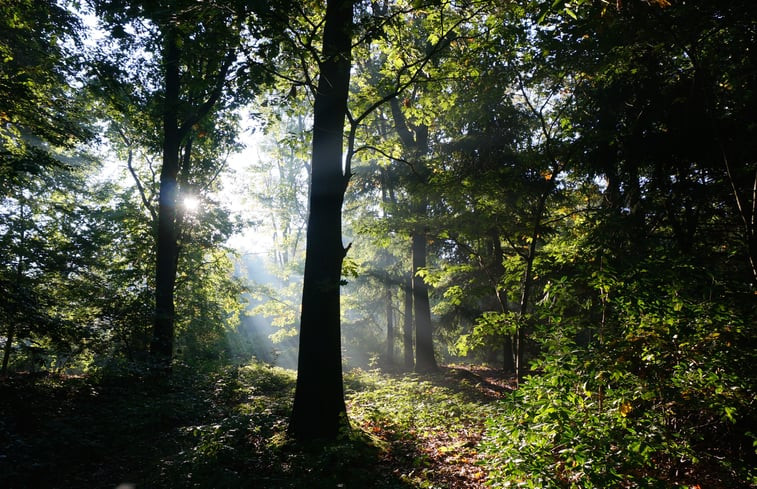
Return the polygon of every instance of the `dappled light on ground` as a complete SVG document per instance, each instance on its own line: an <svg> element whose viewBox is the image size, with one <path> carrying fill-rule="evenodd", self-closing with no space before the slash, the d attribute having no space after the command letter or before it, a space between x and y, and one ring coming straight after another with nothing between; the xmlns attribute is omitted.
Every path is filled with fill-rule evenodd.
<svg viewBox="0 0 757 489"><path fill-rule="evenodd" d="M346 379L348 389L354 385L355 391L348 391L348 409L355 425L377 441L380 446L384 446L383 460L398 477L420 487L429 484L433 487L472 488L484 487L486 476L477 447L484 429L484 424L490 404L506 392L513 380L490 369L458 367L448 367L435 374L423 375L388 375L375 372L352 371Z"/></svg>
<svg viewBox="0 0 757 489"><path fill-rule="evenodd" d="M18 374L0 382L0 395L9 401L0 408L0 435L11 442L0 460L0 487L129 487L212 487L321 488L345 487L398 488L482 488L486 475L477 448L489 404L507 390L509 380L495 372L454 367L429 376L405 375L356 370L346 373L346 387L352 431L331 444L297 445L286 438L286 431L294 381L293 371L254 363L237 368L225 368L200 375L188 368L177 367L170 381L158 381L137 370L92 376L68 377L43 374ZM501 386L501 392L495 392L491 386Z"/></svg>
<svg viewBox="0 0 757 489"><path fill-rule="evenodd" d="M352 429L330 443L297 444L286 436L296 372L253 362L240 367L218 367L203 371L177 364L170 379L160 379L137 367L85 376L19 373L0 380L0 439L7 441L0 452L0 488L63 487L72 489L97 487L174 488L285 488L482 489L494 480L496 488L507 482L496 460L530 448L504 434L498 446L491 443L501 430L520 431L518 423L509 425L504 415L519 406L518 398L539 391L541 379L530 380L516 392L514 379L494 369L458 365L443 367L434 374L388 373L377 370L352 370L345 373L346 400ZM671 484L708 482L707 487L730 488L738 480L723 472L701 464L665 477ZM550 407L531 406L521 415L545 417ZM536 425L527 430L542 440L550 454L556 450ZM658 477L642 467L629 475L633 477ZM676 464L667 464L654 470L674 470Z"/></svg>

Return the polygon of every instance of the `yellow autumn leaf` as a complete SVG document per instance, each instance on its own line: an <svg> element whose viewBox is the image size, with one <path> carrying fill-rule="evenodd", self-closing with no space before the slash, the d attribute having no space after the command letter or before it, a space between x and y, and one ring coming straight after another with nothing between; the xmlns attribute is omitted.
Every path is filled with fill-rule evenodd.
<svg viewBox="0 0 757 489"><path fill-rule="evenodd" d="M625 401L620 405L619 409L621 416L625 417L632 411L632 407L630 403L631 402Z"/></svg>

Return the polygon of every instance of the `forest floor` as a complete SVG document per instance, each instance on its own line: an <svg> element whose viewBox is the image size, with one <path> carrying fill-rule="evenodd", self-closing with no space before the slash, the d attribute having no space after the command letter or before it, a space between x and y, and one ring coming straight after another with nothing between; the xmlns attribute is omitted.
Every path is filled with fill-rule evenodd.
<svg viewBox="0 0 757 489"><path fill-rule="evenodd" d="M304 446L286 439L286 428L295 381L294 372L259 364L203 372L178 366L169 380L155 380L137 370L87 376L20 373L0 380L0 487L11 489L34 488L258 488L483 488L486 477L477 449L486 418L498 400L514 387L513 380L490 368L448 365L436 373L423 375L353 370L344 375L347 404L352 430L335 443Z"/></svg>

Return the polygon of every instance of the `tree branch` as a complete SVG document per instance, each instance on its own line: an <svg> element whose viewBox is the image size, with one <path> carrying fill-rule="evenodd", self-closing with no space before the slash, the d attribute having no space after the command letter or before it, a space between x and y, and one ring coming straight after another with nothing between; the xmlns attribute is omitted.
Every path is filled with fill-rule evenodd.
<svg viewBox="0 0 757 489"><path fill-rule="evenodd" d="M235 58L236 53L236 49L231 49L227 54L219 71L216 76L214 86L206 101L199 106L194 112L179 128L179 138L182 139L186 136L194 125L206 115L207 115L220 98L223 92L223 88L230 68Z"/></svg>
<svg viewBox="0 0 757 489"><path fill-rule="evenodd" d="M157 213L154 207L150 202L146 195L144 187L133 166L133 151L130 144L130 141L119 126L118 131L127 146L127 167L134 181L143 204L149 212L153 220L153 224L157 224Z"/></svg>

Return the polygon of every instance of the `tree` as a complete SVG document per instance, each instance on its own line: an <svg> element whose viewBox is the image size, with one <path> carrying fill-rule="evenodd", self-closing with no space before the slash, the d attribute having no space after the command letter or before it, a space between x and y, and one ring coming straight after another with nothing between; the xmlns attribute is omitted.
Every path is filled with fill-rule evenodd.
<svg viewBox="0 0 757 489"><path fill-rule="evenodd" d="M95 280L109 258L105 255L103 224L99 210L106 195L105 188L92 188L85 180L91 168L84 160L66 159L57 155L67 166L49 168L43 175L27 176L24 187L16 195L0 198L0 289L4 298L0 305L0 321L5 333L1 373L5 374L11 364L11 354L15 351L20 364L26 361L28 368L63 368L81 353L98 351L107 332L98 322L98 298L102 292Z"/></svg>
<svg viewBox="0 0 757 489"><path fill-rule="evenodd" d="M257 55L266 50L274 34L267 22L273 16L270 5L255 5L257 11L242 1L224 4L178 1L161 4L115 0L95 3L125 51L121 53L106 53L99 66L101 82L111 99L122 99L116 104L137 105L147 110L152 122L141 127L156 133L141 136L152 152L161 154L158 200L154 215L156 222L155 309L151 349L154 360L163 367L169 366L174 352L176 311L174 298L184 216L180 205L180 196L201 188L199 174L218 174L196 158L197 146L212 133L211 129L247 99L264 76ZM158 54L156 63L138 62L136 74L128 73L113 64L132 58L141 48ZM121 95L135 93L131 100Z"/></svg>
<svg viewBox="0 0 757 489"><path fill-rule="evenodd" d="M486 9L483 3L459 4L442 2L430 8L422 4L374 4L373 12L377 25L366 37L369 41L360 52L356 99L356 105L369 107L361 116L352 118L350 141L356 138L356 123L371 114L373 124L365 124L366 129L359 137L356 151L377 154L393 163L392 173L403 176L402 181L412 215L403 215L402 232L410 236L412 262L411 271L413 320L416 337L415 350L416 354L415 369L419 371L432 371L436 369L428 287L423 277L427 261L429 186L429 169L427 160L431 146L429 127L437 109L413 102L426 96L429 86L436 88L436 77L454 76L454 70L446 70L445 62L447 53L452 44L466 40L471 22ZM410 344L406 343L406 355L411 352ZM441 106L449 108L449 101L445 100ZM446 93L435 100L443 101Z"/></svg>
<svg viewBox="0 0 757 489"><path fill-rule="evenodd" d="M427 216L427 204L424 190L418 188L426 184L428 179L428 169L422 160L429 149L428 134L429 128L422 123L410 128L401 110L399 101L395 98L390 101L394 125L403 146L405 158L413 168L413 180L415 194L412 198L413 217L418 220L411 233L411 249L412 263L411 267L414 323L415 327L415 370L421 372L435 371L437 367L434 353L430 307L428 289L422 274L426 266L427 244L427 232L424 221Z"/></svg>
<svg viewBox="0 0 757 489"><path fill-rule="evenodd" d="M342 263L347 250L342 244L341 209L350 173L342 168L342 148L350 77L353 16L353 0L329 0L326 7L318 87L315 94L310 199L307 234L305 272L303 287L297 382L289 432L296 439L334 438L347 420L342 377L339 292Z"/></svg>
<svg viewBox="0 0 757 489"><path fill-rule="evenodd" d="M238 39L231 39L222 50L223 54L220 61L215 57L207 59L214 67L207 69L204 81L207 85L205 97L187 107L184 118L180 118L179 109L181 86L179 24L171 18L160 21L164 28L163 51L165 98L163 102L163 161L161 166L157 232L155 317L151 350L156 360L165 365L170 364L173 354L175 312L174 295L179 248L177 240L179 216L177 212L180 157L186 162L191 161L191 143L188 137L196 124L209 114L221 97L228 74L237 52ZM229 22L224 15L218 21ZM190 48L181 42L184 49ZM196 56L194 49L190 55Z"/></svg>

